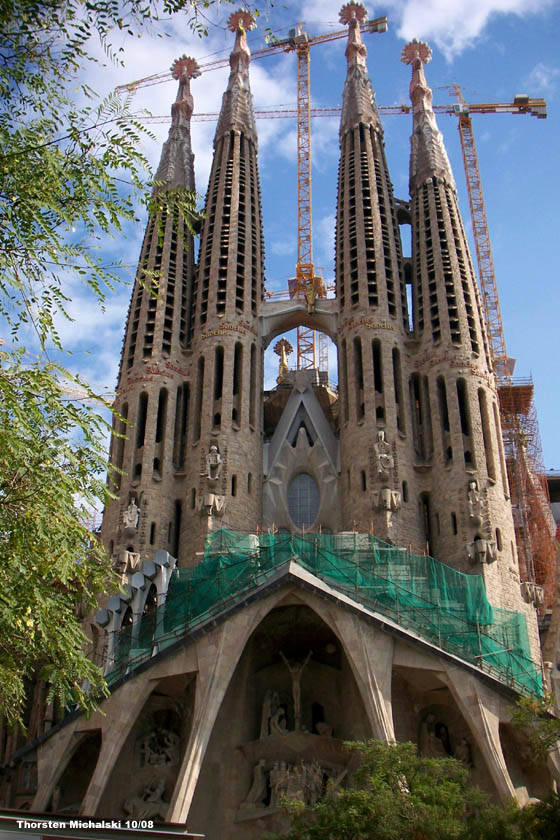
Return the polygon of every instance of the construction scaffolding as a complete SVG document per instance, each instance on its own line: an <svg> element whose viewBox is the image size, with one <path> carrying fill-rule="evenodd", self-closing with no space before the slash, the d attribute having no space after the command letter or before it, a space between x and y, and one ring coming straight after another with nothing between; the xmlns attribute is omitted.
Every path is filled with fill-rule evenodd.
<svg viewBox="0 0 560 840"><path fill-rule="evenodd" d="M538 607L541 615L554 606L556 582L556 557L557 547L555 539L556 528L551 508L541 446L532 379L511 378L499 386L500 413L517 544L521 580L532 582L543 588L543 603Z"/></svg>
<svg viewBox="0 0 560 840"><path fill-rule="evenodd" d="M500 415L515 528L520 571L522 583L536 584L544 590L534 601L542 618L554 606L556 598L556 558L555 525L549 502L536 409L533 398L533 383L531 379L513 379L512 374L514 361L507 354L482 186L471 116L473 109L464 99L458 85L453 85L450 92L457 98L456 110L464 164L482 296L490 351L499 391ZM505 110L510 113L528 113L543 119L547 115L544 101L530 100L526 95L518 95Z"/></svg>
<svg viewBox="0 0 560 840"><path fill-rule="evenodd" d="M521 693L542 695L542 677L531 658L525 617L520 613L490 606L482 576L463 574L427 555L416 555L382 541L370 534L346 533L331 535L317 533L301 534L249 534L220 530L207 537L204 559L197 567L174 570L165 603L138 624L127 627L115 634L111 665L106 676L110 686L155 655L223 612L237 606L277 575L286 564L296 563L339 592L437 647L479 668Z"/></svg>

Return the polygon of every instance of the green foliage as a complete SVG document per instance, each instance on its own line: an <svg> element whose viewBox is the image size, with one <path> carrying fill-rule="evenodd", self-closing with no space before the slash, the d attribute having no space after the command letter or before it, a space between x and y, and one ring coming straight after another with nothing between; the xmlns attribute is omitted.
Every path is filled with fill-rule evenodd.
<svg viewBox="0 0 560 840"><path fill-rule="evenodd" d="M522 836L523 840L557 840L560 836L560 794L557 792L552 792L546 800L532 804L526 807L521 814Z"/></svg>
<svg viewBox="0 0 560 840"><path fill-rule="evenodd" d="M370 740L366 743L350 743L346 745L361 760L346 787L330 790L324 798L311 809L295 800L287 806L293 817L293 827L286 837L290 840L517 840L522 838L519 811L513 808L504 810L492 804L484 793L468 785L468 770L458 761L451 758L426 758L419 756L415 745L408 743L386 744Z"/></svg>
<svg viewBox="0 0 560 840"><path fill-rule="evenodd" d="M529 742L530 749L535 761L545 761L549 752L557 748L560 740L560 719L551 712L554 707L551 695L546 695L541 698L533 696L521 696L516 705L512 719L514 724L522 728Z"/></svg>
<svg viewBox="0 0 560 840"><path fill-rule="evenodd" d="M110 54L110 31L144 26L156 18L156 3L133 0L120 4L107 0L98 3L26 0L0 5L0 213L3 221L0 237L0 313L8 322L13 336L17 336L23 323L32 324L43 347L50 340L60 348L55 315L65 310L68 299L63 286L69 274L80 279L101 302L119 277L119 263L107 264L100 249L101 237L118 235L125 223L136 219L135 208L142 197L153 212L164 208L163 194L148 197L148 165L141 151L142 123L130 112L130 100L111 95L101 102L86 84L77 84L78 72L91 58L87 51L89 38L97 34ZM193 196L185 190L177 190L173 201L189 222L193 214ZM197 9L185 0L165 0L164 12Z"/></svg>
<svg viewBox="0 0 560 840"><path fill-rule="evenodd" d="M113 33L137 34L162 16L184 11L189 25L201 34L199 14L215 0L122 0L0 0L0 319L4 337L19 342L34 334L36 361L29 365L23 352L2 353L0 372L0 712L12 723L22 719L25 682L39 672L64 705L70 698L88 710L106 689L101 673L85 656L85 640L77 614L87 612L110 578L109 559L84 525L85 507L104 501L105 424L94 412L68 399L59 382L69 375L49 362L50 349L63 350L56 322L67 313L69 281L79 281L101 302L121 275L119 263L107 264L101 250L104 237L118 235L135 217L138 198L156 215L174 205L190 225L195 197L181 189L170 194L154 189L140 143L145 129L130 111L130 103L113 95L100 102L92 89L80 81L80 73L93 61L90 39L99 39L109 60L121 60L110 44ZM91 687L90 693L81 689L85 679Z"/></svg>
<svg viewBox="0 0 560 840"><path fill-rule="evenodd" d="M86 656L86 641L77 619L77 610L87 613L95 604L96 596L108 582L108 560L103 549L87 527L89 507L104 498L104 486L99 477L106 459L101 436L103 422L86 408L68 400L58 382L64 372L53 366L25 366L2 352L0 374L0 711L12 724L21 718L26 677L31 679L40 665L40 676L50 684L52 696L58 696L63 706L71 699L89 711L95 698L105 691L102 673ZM92 688L88 695L81 686L86 679Z"/></svg>

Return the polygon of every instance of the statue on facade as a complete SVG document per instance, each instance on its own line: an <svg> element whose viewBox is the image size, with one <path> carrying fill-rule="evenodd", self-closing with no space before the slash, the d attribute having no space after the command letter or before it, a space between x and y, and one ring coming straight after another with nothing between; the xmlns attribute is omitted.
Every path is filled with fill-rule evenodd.
<svg viewBox="0 0 560 840"><path fill-rule="evenodd" d="M140 510L133 498L127 508L123 513L123 517L122 518L124 527L128 529L136 529L139 521Z"/></svg>
<svg viewBox="0 0 560 840"><path fill-rule="evenodd" d="M179 748L180 740L179 735L164 728L159 728L148 733L141 739L140 746L141 765L160 766L174 764L179 760Z"/></svg>
<svg viewBox="0 0 560 840"><path fill-rule="evenodd" d="M141 565L141 556L139 552L135 552L128 550L124 550L123 555L123 571L127 572L132 573L139 570Z"/></svg>
<svg viewBox="0 0 560 840"><path fill-rule="evenodd" d="M144 789L143 794L127 798L123 804L123 811L132 818L138 820L156 820L165 821L168 803L163 802L163 798L165 787L165 780L161 778L157 781L154 781Z"/></svg>
<svg viewBox="0 0 560 840"><path fill-rule="evenodd" d="M226 501L223 495L208 493L201 496L199 496L197 504L199 512L209 517L216 516L221 517L225 511Z"/></svg>
<svg viewBox="0 0 560 840"><path fill-rule="evenodd" d="M376 459L378 476L379 475L389 474L394 468L394 458L391 445L389 443L385 438L385 430L379 430L377 434L377 439L374 448Z"/></svg>
<svg viewBox="0 0 560 840"><path fill-rule="evenodd" d="M266 796L267 786L265 768L266 759L260 759L253 769L253 777L251 787L242 805L246 807L249 806L255 807L262 806Z"/></svg>
<svg viewBox="0 0 560 840"><path fill-rule="evenodd" d="M477 481L473 478L469 483L468 494L467 492L469 517L472 523L478 527L482 524L482 501L480 491L479 492Z"/></svg>
<svg viewBox="0 0 560 840"><path fill-rule="evenodd" d="M390 488L386 487L372 492L372 502L374 510L385 511L386 527L392 528L392 513L401 508L401 495L400 491L393 490Z"/></svg>
<svg viewBox="0 0 560 840"><path fill-rule="evenodd" d="M447 728L443 723L437 722L435 716L429 713L423 722L420 729L419 745L421 755L428 757L448 757L450 754L449 736Z"/></svg>
<svg viewBox="0 0 560 840"><path fill-rule="evenodd" d="M270 720L270 735L284 735L288 734L286 715L286 707L283 705L279 705L277 709L271 717Z"/></svg>
<svg viewBox="0 0 560 840"><path fill-rule="evenodd" d="M209 449L205 462L205 471L200 475L207 477L209 481L214 482L218 480L222 470L222 457L216 444L212 444Z"/></svg>
<svg viewBox="0 0 560 840"><path fill-rule="evenodd" d="M474 565L478 563L484 564L485 563L489 564L493 562L497 559L496 552L496 543L491 540L484 539L481 537L477 536L472 543L470 543L467 549L467 555L472 564Z"/></svg>
<svg viewBox="0 0 560 840"><path fill-rule="evenodd" d="M269 689L265 693L262 710L261 717L260 738L264 738L271 734L271 721L278 709L279 705L279 700L278 693Z"/></svg>
<svg viewBox="0 0 560 840"><path fill-rule="evenodd" d="M274 807L280 804L281 798L286 794L286 790L288 778L288 772L286 763L282 761L283 762L275 762L269 774L270 790L271 794L270 799L270 806Z"/></svg>
<svg viewBox="0 0 560 840"><path fill-rule="evenodd" d="M307 310L308 314L315 314L315 304L317 297L317 292L314 281L310 280L306 285L305 290L305 297L307 306Z"/></svg>
<svg viewBox="0 0 560 840"><path fill-rule="evenodd" d="M466 738L462 738L457 746L455 750L455 758L456 758L470 768L472 765L472 759L471 748L469 743Z"/></svg>
<svg viewBox="0 0 560 840"><path fill-rule="evenodd" d="M311 649L303 663L296 662L291 664L284 655L282 651L279 652L290 673L292 681L292 691L294 710L294 731L299 731L301 727L301 679L303 671L312 655Z"/></svg>

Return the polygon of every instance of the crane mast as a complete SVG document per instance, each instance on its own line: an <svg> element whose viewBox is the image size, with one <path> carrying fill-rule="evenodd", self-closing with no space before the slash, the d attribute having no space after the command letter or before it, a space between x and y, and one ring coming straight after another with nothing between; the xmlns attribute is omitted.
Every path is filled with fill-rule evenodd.
<svg viewBox="0 0 560 840"><path fill-rule="evenodd" d="M312 227L310 95L310 52L308 36L299 24L293 32L293 40L297 57L297 158L298 254L295 277L289 281L290 297L298 297L307 296L309 301L326 296L323 278L316 276L313 260ZM308 327L298 326L297 331L297 369L328 370L328 356L327 337Z"/></svg>
<svg viewBox="0 0 560 840"><path fill-rule="evenodd" d="M285 51L295 50L297 55L297 186L298 208L298 257L295 277L289 281L290 298L306 296L309 312L313 311L315 298L326 297L326 289L322 277L316 275L313 262L312 229L311 154L310 60L310 45L336 40L347 35L347 29L310 37L304 31L300 23L291 31ZM328 336L309 327L299 326L297 330L297 368L328 371ZM368 32L387 32L387 18L383 17L362 24L361 29Z"/></svg>

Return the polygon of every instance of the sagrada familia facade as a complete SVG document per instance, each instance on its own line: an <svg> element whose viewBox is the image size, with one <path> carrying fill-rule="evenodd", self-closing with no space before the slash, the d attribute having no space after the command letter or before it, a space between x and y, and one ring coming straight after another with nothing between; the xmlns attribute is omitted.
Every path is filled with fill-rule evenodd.
<svg viewBox="0 0 560 840"><path fill-rule="evenodd" d="M451 170L424 71L430 48L416 40L404 47L402 59L411 69L412 128L409 199L395 199L385 156L384 137L359 28L366 9L351 2L342 8L341 21L348 26L347 75L342 95L335 254L336 296L266 300L257 134L250 88L250 56L245 33L252 23L244 11L229 18L235 41L217 127L197 264L190 231L171 201L167 213L148 219L123 342L110 455L112 497L105 510L101 535L123 582L88 624L96 658L105 667L112 692L92 719L70 713L21 752L22 779L12 789L11 804L35 810L183 823L210 838L258 838L285 825L280 800L285 793L314 804L330 784L345 785L349 770L345 739L413 740L426 755L455 755L468 767L472 780L501 800L544 795L556 769L526 765L520 733L511 725L511 708L520 691L542 691L542 671L534 596L520 580L496 387L482 309ZM158 190L195 189L190 133L196 61L183 57L173 66L179 89L157 176ZM317 370L290 370L284 353L276 388L264 390L264 351L277 337L300 325L326 333L338 347L338 390ZM400 231L412 231L412 257L403 257Z"/></svg>

